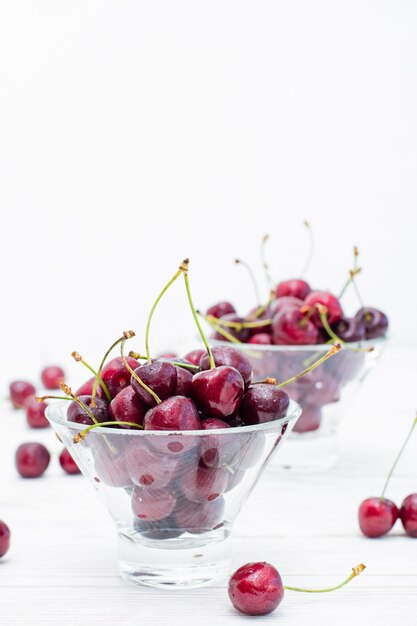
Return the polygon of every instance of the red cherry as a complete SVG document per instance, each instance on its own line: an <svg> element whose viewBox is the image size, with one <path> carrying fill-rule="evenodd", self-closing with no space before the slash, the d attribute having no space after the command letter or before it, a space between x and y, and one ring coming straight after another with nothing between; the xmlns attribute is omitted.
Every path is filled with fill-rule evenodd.
<svg viewBox="0 0 417 626"><path fill-rule="evenodd" d="M252 344L264 345L268 345L272 344L272 338L271 334L267 333L256 333L250 337L247 343Z"/></svg>
<svg viewBox="0 0 417 626"><path fill-rule="evenodd" d="M323 291L313 291L305 298L305 305L313 308L317 305L325 306L327 310L327 319L330 325L334 324L342 318L343 312L339 300L331 293ZM311 319L318 328L322 328L322 323L319 314L316 310L311 317Z"/></svg>
<svg viewBox="0 0 417 626"><path fill-rule="evenodd" d="M43 444L34 442L29 442L20 445L17 449L15 455L15 462L18 473L25 478L35 478L39 477L44 473L48 466L50 461L50 455L47 449Z"/></svg>
<svg viewBox="0 0 417 626"><path fill-rule="evenodd" d="M297 308L301 307L304 303L301 299L290 296L284 296L274 299L270 306L270 313L271 317L272 317L283 310L287 308L295 307Z"/></svg>
<svg viewBox="0 0 417 626"><path fill-rule="evenodd" d="M218 319L225 315L237 313L234 307L230 302L224 301L216 304L211 307L207 310L207 315L210 315Z"/></svg>
<svg viewBox="0 0 417 626"><path fill-rule="evenodd" d="M10 398L14 408L20 408L24 406L25 401L29 397L34 395L36 391L35 387L30 383L26 381L15 381L10 384Z"/></svg>
<svg viewBox="0 0 417 626"><path fill-rule="evenodd" d="M94 387L95 377L91 377L91 378L84 382L75 393L75 396L79 397L82 396L91 396ZM105 397L104 393L100 384L98 384L97 389L97 397Z"/></svg>
<svg viewBox="0 0 417 626"><path fill-rule="evenodd" d="M131 374L127 369L121 357L116 357L108 362L103 368L101 373L101 377L109 392L111 397L114 398L122 389L130 384ZM130 357L126 357L126 360L131 369L135 370L140 365L138 361ZM96 387L99 389L100 385Z"/></svg>
<svg viewBox="0 0 417 626"><path fill-rule="evenodd" d="M26 413L26 417L28 425L32 428L44 428L49 427L49 423L45 415L45 411L48 406L46 402L37 402L31 395L25 402Z"/></svg>
<svg viewBox="0 0 417 626"><path fill-rule="evenodd" d="M303 408L302 413L300 417L295 424L293 428L293 432L302 433L315 431L320 427L322 415L321 408L317 406L311 405L304 405Z"/></svg>
<svg viewBox="0 0 417 626"><path fill-rule="evenodd" d="M11 537L10 529L4 521L0 520L0 558L4 556L8 552L10 545L10 535Z"/></svg>
<svg viewBox="0 0 417 626"><path fill-rule="evenodd" d="M132 508L133 512L140 520L149 521L157 521L165 518L173 512L176 504L176 496L172 489L168 488L156 489L144 489L136 487L132 494Z"/></svg>
<svg viewBox="0 0 417 626"><path fill-rule="evenodd" d="M404 499L401 506L400 512L400 516L402 524L406 533L411 537L417 537L417 494L411 494Z"/></svg>
<svg viewBox="0 0 417 626"><path fill-rule="evenodd" d="M170 435L169 431L197 430L201 429L201 423L197 409L195 405L191 399L181 396L172 396L154 407L147 412L144 419L144 426L145 430L167 431L166 436L156 436L151 438L150 445L161 452L174 455L178 455L191 448L196 444L194 437L189 435L175 434Z"/></svg>
<svg viewBox="0 0 417 626"><path fill-rule="evenodd" d="M306 298L311 291L310 285L305 281L301 279L292 279L281 282L277 285L275 293L276 297L278 298L286 296L289 296L303 300Z"/></svg>
<svg viewBox="0 0 417 626"><path fill-rule="evenodd" d="M207 532L220 525L223 516L224 508L224 498L220 497L213 501L201 503L192 502L183 497L177 501L177 506L173 514L178 527L192 534L197 534Z"/></svg>
<svg viewBox="0 0 417 626"><path fill-rule="evenodd" d="M131 422L139 425L143 425L144 417L149 407L143 404L136 393L130 385L123 388L113 399L109 406L109 413L112 419L116 421L122 421ZM133 429L133 427L120 425L119 427L122 428Z"/></svg>
<svg viewBox="0 0 417 626"><path fill-rule="evenodd" d="M192 468L188 467L188 472L184 475L181 481L181 488L182 492L187 499L198 503L210 502L219 497L226 489L228 485L229 472L225 469L219 468L209 468L199 465Z"/></svg>
<svg viewBox="0 0 417 626"><path fill-rule="evenodd" d="M81 471L73 458L68 450L65 447L59 455L59 462L63 470L68 474L72 475L81 473Z"/></svg>
<svg viewBox="0 0 417 626"><path fill-rule="evenodd" d="M359 525L362 533L368 537L374 538L383 536L391 530L399 516L399 512L397 507L394 502L378 497L374 497L364 500L361 504L358 513Z"/></svg>
<svg viewBox="0 0 417 626"><path fill-rule="evenodd" d="M192 385L192 395L195 402L200 411L209 416L222 418L234 414L237 410L242 400L244 389L244 381L238 370L233 367L225 366L220 366L213 369L199 372L193 376Z"/></svg>
<svg viewBox="0 0 417 626"><path fill-rule="evenodd" d="M212 347L212 353L214 360L216 366L229 366L236 369L241 375L244 381L245 385L250 385L252 374L252 366L248 358L239 350L228 345L222 345ZM200 370L208 370L210 367L210 361L208 353L205 351L199 363Z"/></svg>
<svg viewBox="0 0 417 626"><path fill-rule="evenodd" d="M184 361L185 360L194 365L198 366L202 357L206 352L204 349L197 349L187 353L184 357Z"/></svg>
<svg viewBox="0 0 417 626"><path fill-rule="evenodd" d="M317 343L318 335L318 330L314 323L309 319L296 307L284 308L280 313L274 316L272 324L272 336L274 344L293 345L305 345Z"/></svg>
<svg viewBox="0 0 417 626"><path fill-rule="evenodd" d="M59 366L52 365L54 366L48 366L43 369L41 373L41 377L42 383L45 388L49 390L59 389L62 382L64 382L65 374L63 369Z"/></svg>
<svg viewBox="0 0 417 626"><path fill-rule="evenodd" d="M125 461L127 470L133 482L140 487L156 489L166 487L171 481L175 472L178 462L176 457L162 455L155 450L148 447L144 442L142 437L135 437L127 449L125 455Z"/></svg>
<svg viewBox="0 0 417 626"><path fill-rule="evenodd" d="M284 589L280 575L276 568L265 562L259 562L257 563L249 563L239 568L232 576L229 581L228 589L229 597L236 610L248 615L265 615L270 613L276 609L284 597Z"/></svg>

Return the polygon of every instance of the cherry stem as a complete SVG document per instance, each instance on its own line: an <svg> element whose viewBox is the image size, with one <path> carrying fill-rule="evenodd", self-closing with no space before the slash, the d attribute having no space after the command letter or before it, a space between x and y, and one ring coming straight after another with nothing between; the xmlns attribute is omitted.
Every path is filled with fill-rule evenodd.
<svg viewBox="0 0 417 626"><path fill-rule="evenodd" d="M212 316L205 316L199 312L197 313L210 324L214 330L220 334L226 339L232 343L240 344L243 343L233 335L227 331L218 324L218 319Z"/></svg>
<svg viewBox="0 0 417 626"><path fill-rule="evenodd" d="M124 354L124 348L126 340L131 337L125 335L121 342L120 351L122 360L126 368L134 379L152 396L156 403L156 404L160 404L161 400L158 396L150 387L146 385L134 371L130 366L127 361Z"/></svg>
<svg viewBox="0 0 417 626"><path fill-rule="evenodd" d="M264 273L268 286L268 287L271 291L273 287L273 282L269 271L269 267L267 261L266 262L265 247L266 243L269 239L269 234L267 234L262 238L261 243L260 250L261 260L264 272Z"/></svg>
<svg viewBox="0 0 417 626"><path fill-rule="evenodd" d="M215 369L215 363L213 355L204 333L200 324L196 310L194 306L191 294L188 277L188 258L186 263L185 260L180 267L183 274L187 296L194 320L195 322L202 340L209 355L210 369Z"/></svg>
<svg viewBox="0 0 417 626"><path fill-rule="evenodd" d="M331 592L337 590L341 588L347 584L354 578L358 576L366 567L366 566L362 563L352 569L352 573L342 582L338 585L331 587L319 589L308 589L295 587L284 585L284 589L298 592L309 593L324 593Z"/></svg>
<svg viewBox="0 0 417 626"><path fill-rule="evenodd" d="M98 374L82 357L78 352L74 351L71 356L73 357L76 362L80 362L97 378ZM110 403L112 399L107 387L101 377L99 375L98 379L100 384L106 396L109 403Z"/></svg>
<svg viewBox="0 0 417 626"><path fill-rule="evenodd" d="M173 360L169 360L173 365L189 369L195 370L199 370L199 366L186 362L182 362ZM130 351L128 356L137 360L147 360L147 357L138 353L134 351Z"/></svg>
<svg viewBox="0 0 417 626"><path fill-rule="evenodd" d="M159 294L151 308L148 318L146 326L145 337L145 347L147 358L148 364L151 364L152 360L150 355L149 342L149 333L151 321L155 310L158 304L166 292L169 288L177 279L181 274L183 270L179 269L175 274L165 286Z"/></svg>
<svg viewBox="0 0 417 626"><path fill-rule="evenodd" d="M300 373L277 385L277 388L281 388L297 380L303 376L307 374L323 363L334 355L341 350L341 346L339 343L335 343L328 352L301 372Z"/></svg>
<svg viewBox="0 0 417 626"><path fill-rule="evenodd" d="M413 421L411 427L407 436L403 443L397 456L391 468L384 485L381 496L381 500L384 500L385 493L391 478L402 454L408 443L411 437L415 427L417 423L417 415Z"/></svg>
<svg viewBox="0 0 417 626"><path fill-rule="evenodd" d="M248 263L239 259L235 259L235 264L238 264L243 266L246 270L247 271L251 281L254 291L255 295L255 299L257 303L258 307L261 300L258 286L254 273L252 269Z"/></svg>
<svg viewBox="0 0 417 626"><path fill-rule="evenodd" d="M105 422L97 423L89 426L78 433L73 437L73 442L78 443L85 438L88 432L99 427L103 427L110 426L119 425L126 426L124 425L132 426L139 429L143 429L143 426L137 424L133 422L123 421L107 421Z"/></svg>
<svg viewBox="0 0 417 626"><path fill-rule="evenodd" d="M85 411L95 424L99 423L98 422L96 418L92 412L89 407L82 402L78 397L73 394L71 388L67 385L65 383L61 383L60 385L60 389L68 396L73 400ZM91 403L92 405L92 400Z"/></svg>
<svg viewBox="0 0 417 626"><path fill-rule="evenodd" d="M247 316L246 315L245 321L249 321L254 320L261 316L267 309L274 299L275 298L275 294L273 290L272 291L271 289L270 296L267 303L260 306L251 314Z"/></svg>
<svg viewBox="0 0 417 626"><path fill-rule="evenodd" d="M315 306L303 305L305 306L300 307L300 311L301 313L305 313L304 317L300 320L299 325L302 329L303 328L307 325L307 323L315 312Z"/></svg>
<svg viewBox="0 0 417 626"><path fill-rule="evenodd" d="M36 397L34 398L36 402L40 403L45 401L49 399L53 399L69 401L73 401L73 398L65 396L46 395L41 397Z"/></svg>
<svg viewBox="0 0 417 626"><path fill-rule="evenodd" d="M271 324L272 320L270 319L251 321L233 322L235 321L223 320L210 315L206 317L209 318L217 324L223 326L240 330L244 328L255 328L267 326Z"/></svg>
<svg viewBox="0 0 417 626"><path fill-rule="evenodd" d="M310 266L314 253L314 234L312 228L310 224L306 219L303 223L306 228L307 228L309 237L309 244L307 257L301 274L301 278L303 278L307 272Z"/></svg>
<svg viewBox="0 0 417 626"><path fill-rule="evenodd" d="M97 372L93 387L92 394L91 406L94 408L96 405L95 401L97 390L99 379L101 377L101 373L107 358L111 352L125 337L124 335L118 339L112 344L103 357ZM127 331L131 337L136 334L132 331Z"/></svg>
<svg viewBox="0 0 417 626"><path fill-rule="evenodd" d="M370 352L375 349L372 347L357 347L351 346L337 335L331 327L328 321L327 314L327 307L323 305L317 304L317 306L322 324L324 328L330 337L330 341L332 340L339 343L346 349L350 350L354 352Z"/></svg>

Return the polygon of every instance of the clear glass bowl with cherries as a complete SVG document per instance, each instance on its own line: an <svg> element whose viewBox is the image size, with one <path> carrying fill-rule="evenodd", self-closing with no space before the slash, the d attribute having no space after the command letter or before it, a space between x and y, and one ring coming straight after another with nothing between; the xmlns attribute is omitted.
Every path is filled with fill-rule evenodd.
<svg viewBox="0 0 417 626"><path fill-rule="evenodd" d="M326 353L330 344L337 342L344 348L332 359L286 387L288 395L301 405L303 412L291 434L291 441L276 462L276 466L304 471L325 470L337 461L337 432L340 419L354 395L357 386L376 363L385 345L389 319L383 312L373 307L363 305L350 317L342 308L342 296L347 289L353 287L357 292L356 277L360 270L356 265L357 253L355 248L355 264L339 297L327 291L313 290L305 280L297 279L282 281L273 288L267 304L255 306L246 316L239 315L233 305L227 301L219 302L208 309L204 317L213 329L212 345L232 345L249 359L252 365L254 380L261 380L266 376L275 378L278 382L290 378Z"/></svg>

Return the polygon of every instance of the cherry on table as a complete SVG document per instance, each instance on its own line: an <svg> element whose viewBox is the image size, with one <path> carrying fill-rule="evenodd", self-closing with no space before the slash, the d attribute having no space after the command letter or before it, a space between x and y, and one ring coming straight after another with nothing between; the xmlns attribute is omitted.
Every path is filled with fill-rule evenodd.
<svg viewBox="0 0 417 626"><path fill-rule="evenodd" d="M50 425L45 415L45 411L48 406L46 402L40 402L36 401L34 397L30 396L25 402L26 415L26 419L28 424L31 428L45 428L50 426Z"/></svg>
<svg viewBox="0 0 417 626"><path fill-rule="evenodd" d="M239 611L247 615L265 615L270 613L276 609L284 597L284 587L279 572L271 564L264 562L249 563L239 568L232 576L229 581L228 588L229 597L234 607Z"/></svg>
<svg viewBox="0 0 417 626"><path fill-rule="evenodd" d="M81 473L81 471L77 464L68 450L65 447L61 452L59 456L59 463L62 469L68 474L72 475Z"/></svg>
<svg viewBox="0 0 417 626"><path fill-rule="evenodd" d="M400 516L403 527L407 535L411 537L417 537L417 493L406 496L401 505L400 512Z"/></svg>
<svg viewBox="0 0 417 626"><path fill-rule="evenodd" d="M10 529L4 521L0 520L0 558L4 556L8 552L10 545L10 535L11 537Z"/></svg>
<svg viewBox="0 0 417 626"><path fill-rule="evenodd" d="M18 473L25 478L35 478L39 477L44 473L48 466L50 461L50 454L46 447L43 444L35 442L28 442L20 445L17 449L15 455L15 463Z"/></svg>
<svg viewBox="0 0 417 626"><path fill-rule="evenodd" d="M10 398L14 408L22 408L28 398L35 395L36 390L34 386L30 382L26 381L18 380L11 383L9 388L10 392Z"/></svg>
<svg viewBox="0 0 417 626"><path fill-rule="evenodd" d="M41 373L41 380L43 385L46 389L51 390L59 389L62 382L64 382L65 376L64 370L60 366L52 365L44 368Z"/></svg>
<svg viewBox="0 0 417 626"><path fill-rule="evenodd" d="M391 530L399 516L399 512L395 503L387 499L379 497L372 497L363 501L359 508L358 515L359 525L362 533L368 537L373 538L381 537Z"/></svg>
<svg viewBox="0 0 417 626"><path fill-rule="evenodd" d="M197 373L193 376L192 385L192 396L198 408L204 414L213 417L223 418L234 414L239 407L243 397L245 385L242 376L238 370L233 367L227 366L219 366L209 370L205 370Z"/></svg>

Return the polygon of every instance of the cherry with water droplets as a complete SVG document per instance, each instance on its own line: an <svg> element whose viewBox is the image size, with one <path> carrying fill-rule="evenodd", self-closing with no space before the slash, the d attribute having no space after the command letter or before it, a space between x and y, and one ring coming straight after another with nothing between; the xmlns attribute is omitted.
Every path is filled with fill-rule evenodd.
<svg viewBox="0 0 417 626"><path fill-rule="evenodd" d="M274 566L265 562L260 562L256 563L249 563L239 568L232 576L229 581L228 588L229 597L235 609L247 615L265 615L270 613L276 609L281 602L284 596L284 587L279 573Z"/></svg>
<svg viewBox="0 0 417 626"><path fill-rule="evenodd" d="M130 384L129 386L123 388L113 399L108 408L109 414L115 421L124 422L131 422L139 425L143 425L144 417L149 407L142 402ZM133 429L134 427L123 425L119 425L120 428Z"/></svg>
<svg viewBox="0 0 417 626"><path fill-rule="evenodd" d="M199 410L208 416L222 418L234 414L239 407L242 400L245 386L244 381L239 371L233 367L227 366L219 366L209 370L205 370L197 373L193 376L192 385L192 396Z"/></svg>
<svg viewBox="0 0 417 626"><path fill-rule="evenodd" d="M289 404L289 398L285 391L276 387L277 385L260 383L251 385L246 392L240 411L240 415L243 421L247 425L254 425L279 419L285 416L287 412Z"/></svg>
<svg viewBox="0 0 417 626"><path fill-rule="evenodd" d="M124 363L121 357L115 357L104 366L101 372L101 377L110 394L111 398L113 398L124 388L131 384L131 375ZM134 370L140 366L139 362L131 357L127 356L126 360L129 366ZM98 384L96 389L100 389L100 384Z"/></svg>
<svg viewBox="0 0 417 626"><path fill-rule="evenodd" d="M252 374L252 366L249 360L241 351L226 345L221 346L215 346L211 349L214 360L216 366L229 366L235 368L241 375L244 381L245 385L250 385ZM210 369L210 358L206 351L200 361L199 365L201 371Z"/></svg>
<svg viewBox="0 0 417 626"><path fill-rule="evenodd" d="M156 436L151 439L150 444L161 452L163 452L174 455L178 455L196 445L195 438L188 435L175 434L170 435L168 431L174 431L197 430L201 429L201 421L196 406L192 400L183 396L172 396L149 410L146 414L144 420L144 430L167 431L167 436Z"/></svg>
<svg viewBox="0 0 417 626"><path fill-rule="evenodd" d="M95 407L91 407L92 399L92 395L86 395L84 396L78 396L78 400L89 409L94 416L97 422L102 422L111 421L112 417L109 415L107 402L104 399L96 397L95 400ZM93 422L87 411L74 400L69 405L67 413L67 417L68 421L82 424L91 425Z"/></svg>
<svg viewBox="0 0 417 626"><path fill-rule="evenodd" d="M177 383L177 371L175 366L171 362L156 359L153 363L142 365L135 370L135 374L163 401L174 394ZM134 390L142 402L149 407L155 406L156 402L153 396L131 375L131 384Z"/></svg>

